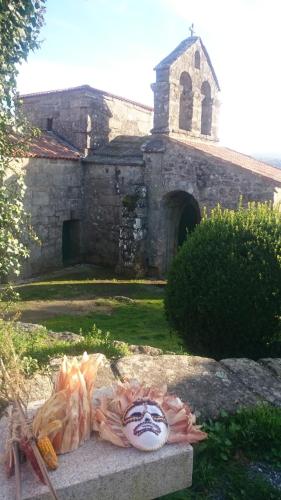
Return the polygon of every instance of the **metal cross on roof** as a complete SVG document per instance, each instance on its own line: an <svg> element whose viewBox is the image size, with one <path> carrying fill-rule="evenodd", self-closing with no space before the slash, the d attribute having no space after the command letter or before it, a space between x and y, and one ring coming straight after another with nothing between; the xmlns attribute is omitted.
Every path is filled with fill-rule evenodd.
<svg viewBox="0 0 281 500"><path fill-rule="evenodd" d="M195 32L194 28L194 24L193 22L189 28L191 38L192 36L193 38L193 36Z"/></svg>

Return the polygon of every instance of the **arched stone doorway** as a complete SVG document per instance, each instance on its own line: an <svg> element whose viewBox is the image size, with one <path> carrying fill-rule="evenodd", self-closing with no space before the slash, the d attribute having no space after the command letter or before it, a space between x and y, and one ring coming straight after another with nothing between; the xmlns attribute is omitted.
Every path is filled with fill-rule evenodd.
<svg viewBox="0 0 281 500"><path fill-rule="evenodd" d="M190 194L184 191L178 191L169 192L163 199L164 204L165 226L165 234L166 250L164 258L164 272L167 272L174 257L179 247L181 246L188 235L188 233L192 231L199 222L200 224L201 217L199 205L195 198Z"/></svg>

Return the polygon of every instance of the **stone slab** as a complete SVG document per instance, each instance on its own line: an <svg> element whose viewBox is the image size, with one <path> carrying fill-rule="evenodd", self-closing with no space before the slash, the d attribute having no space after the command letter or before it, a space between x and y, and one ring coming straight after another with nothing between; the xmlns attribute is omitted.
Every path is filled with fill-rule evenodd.
<svg viewBox="0 0 281 500"><path fill-rule="evenodd" d="M193 449L189 444L179 444L167 445L155 452L144 452L131 448L127 449L119 448L108 443L99 441L94 437L76 451L59 457L59 468L49 474L60 500L151 500L164 495L190 486L192 481ZM45 486L38 482L26 465L22 465L23 491L22 500L50 500L50 496ZM14 478L6 479L3 467L0 463L0 500L13 500L15 496L15 487ZM0 421L0 453L3 453L6 431L6 417Z"/></svg>
<svg viewBox="0 0 281 500"><path fill-rule="evenodd" d="M281 381L271 373L269 369L254 361L246 358L238 358L236 359L227 359L221 360L221 364L231 370L243 384L261 398L266 401L277 406L281 406Z"/></svg>
<svg viewBox="0 0 281 500"><path fill-rule="evenodd" d="M261 358L263 359L259 359L258 362L265 366L273 372L273 374L281 378L281 358Z"/></svg>
<svg viewBox="0 0 281 500"><path fill-rule="evenodd" d="M199 417L201 421L207 418L217 418L222 409L232 413L236 411L238 407L243 406L256 404L260 399L249 390L226 368L219 363L212 359L195 356L175 355L150 356L142 355L136 355L125 358L122 358L117 361L115 366L121 378L135 378L142 382L159 385L160 384L167 383L169 391L178 395L181 399L189 404L193 412Z"/></svg>

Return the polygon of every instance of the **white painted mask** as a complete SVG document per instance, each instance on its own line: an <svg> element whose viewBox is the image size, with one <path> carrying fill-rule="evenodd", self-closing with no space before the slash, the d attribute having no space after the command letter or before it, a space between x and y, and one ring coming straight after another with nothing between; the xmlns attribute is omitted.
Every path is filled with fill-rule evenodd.
<svg viewBox="0 0 281 500"><path fill-rule="evenodd" d="M155 401L143 399L136 401L126 409L122 418L123 430L125 435L132 446L145 451L150 451L158 449L164 445L168 438L169 430L167 420L163 411L159 405Z"/></svg>

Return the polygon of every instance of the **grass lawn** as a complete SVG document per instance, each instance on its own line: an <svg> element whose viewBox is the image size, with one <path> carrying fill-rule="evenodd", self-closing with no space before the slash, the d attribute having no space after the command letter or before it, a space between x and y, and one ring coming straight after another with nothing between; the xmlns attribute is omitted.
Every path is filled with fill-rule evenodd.
<svg viewBox="0 0 281 500"><path fill-rule="evenodd" d="M19 300L14 309L22 312L22 321L32 305L37 307L36 318L33 322L42 324L48 329L55 331L69 331L80 334L89 339L89 335L94 325L104 332L110 332L111 339L139 345L148 345L168 351L184 354L181 340L175 333L171 332L164 315L163 301L165 282L149 280L126 280L113 277L109 271L104 272L98 268L90 267L86 276L84 270L74 273L55 277L18 286ZM69 302L70 306L76 299L80 303L93 301L93 307L82 314L74 314L69 311L62 314L44 316L44 307L49 307L52 301L56 301L56 305ZM133 299L126 302L118 300L119 296ZM43 311L40 319L40 307Z"/></svg>
<svg viewBox="0 0 281 500"><path fill-rule="evenodd" d="M41 322L49 329L55 331L71 331L78 333L87 334L91 329L94 324L99 328L105 332L110 330L112 339L126 342L130 344L138 344L148 345L170 351L181 352L182 348L178 337L174 334L170 333L163 312L163 301L160 299L156 300L138 300L133 304L121 304L115 301L105 301L104 304L110 304L111 308L110 314L102 313L93 313L81 316L72 317L70 316L60 316Z"/></svg>

